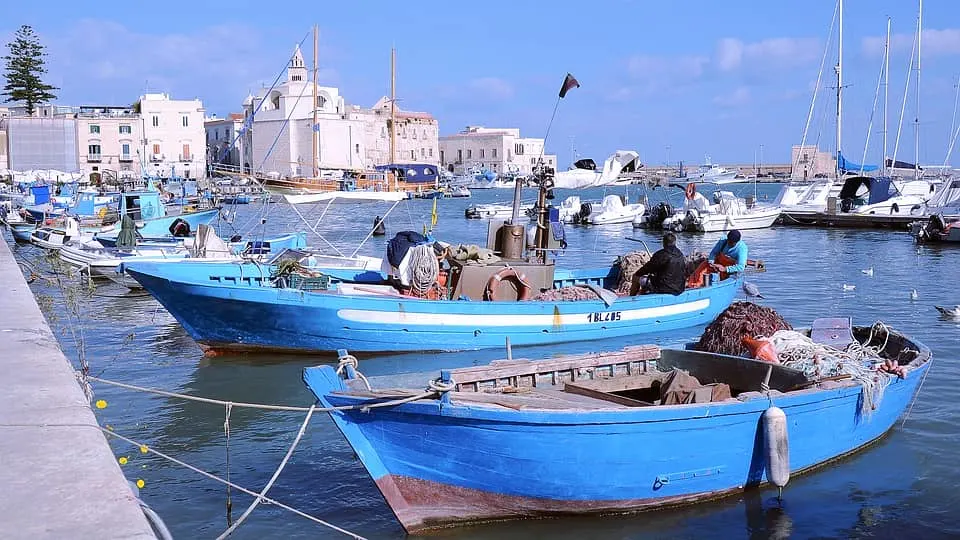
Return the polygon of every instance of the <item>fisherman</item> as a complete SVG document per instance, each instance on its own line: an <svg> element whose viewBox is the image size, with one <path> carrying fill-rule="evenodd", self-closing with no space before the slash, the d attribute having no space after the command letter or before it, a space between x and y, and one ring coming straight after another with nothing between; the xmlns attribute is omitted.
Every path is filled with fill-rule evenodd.
<svg viewBox="0 0 960 540"><path fill-rule="evenodd" d="M710 252L708 259L714 261L710 265L711 270L720 273L722 277L731 274L738 274L744 272L748 258L748 248L745 242L741 240L741 233L737 230L730 230L725 239L719 240Z"/></svg>
<svg viewBox="0 0 960 540"><path fill-rule="evenodd" d="M678 295L685 290L686 274L686 263L684 255L676 246L676 235L671 232L666 232L661 240L663 248L654 253L648 262L635 272L632 281L630 295L653 293Z"/></svg>

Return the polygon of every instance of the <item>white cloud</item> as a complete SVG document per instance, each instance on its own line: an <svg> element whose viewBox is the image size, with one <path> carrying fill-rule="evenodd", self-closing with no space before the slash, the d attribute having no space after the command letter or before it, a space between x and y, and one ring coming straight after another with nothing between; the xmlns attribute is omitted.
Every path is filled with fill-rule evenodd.
<svg viewBox="0 0 960 540"><path fill-rule="evenodd" d="M721 71L727 72L736 70L744 66L765 69L773 67L793 67L811 62L819 58L821 43L817 38L798 38L782 37L767 39L751 43L747 43L735 38L725 38L718 41L714 60L716 67Z"/></svg>
<svg viewBox="0 0 960 540"><path fill-rule="evenodd" d="M751 99L751 93L749 88L745 86L741 86L727 94L723 94L713 97L713 103L721 107L732 108L748 104Z"/></svg>
<svg viewBox="0 0 960 540"><path fill-rule="evenodd" d="M922 53L924 57L931 56L946 56L960 54L960 29L925 29L922 34ZM870 36L862 39L861 46L863 51L867 56L878 57L882 56L884 50L885 36ZM891 50L899 52L908 52L912 50L915 38L915 33L902 34L898 33L891 36Z"/></svg>

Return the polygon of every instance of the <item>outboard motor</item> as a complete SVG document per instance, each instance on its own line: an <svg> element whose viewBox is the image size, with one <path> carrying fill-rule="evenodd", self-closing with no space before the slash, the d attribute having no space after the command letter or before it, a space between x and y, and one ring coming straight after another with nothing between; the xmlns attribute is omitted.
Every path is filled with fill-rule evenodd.
<svg viewBox="0 0 960 540"><path fill-rule="evenodd" d="M845 198L841 200L841 207L840 205L841 212L847 213L851 211L853 204L853 199L849 198Z"/></svg>
<svg viewBox="0 0 960 540"><path fill-rule="evenodd" d="M588 218L592 212L592 207L591 203L582 203L579 211L574 217L574 223L586 223Z"/></svg>
<svg viewBox="0 0 960 540"><path fill-rule="evenodd" d="M383 236L386 234L385 225L383 220L380 216L376 216L374 220L374 230L372 234L374 236Z"/></svg>
<svg viewBox="0 0 960 540"><path fill-rule="evenodd" d="M172 236L179 238L189 237L191 232L190 227L188 222L181 218L177 218L177 219L173 221L171 225L168 229Z"/></svg>

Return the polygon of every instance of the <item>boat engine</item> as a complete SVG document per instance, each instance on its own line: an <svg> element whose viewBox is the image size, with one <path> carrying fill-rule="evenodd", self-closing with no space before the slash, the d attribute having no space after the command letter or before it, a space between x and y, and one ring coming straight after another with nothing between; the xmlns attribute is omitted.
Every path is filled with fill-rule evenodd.
<svg viewBox="0 0 960 540"><path fill-rule="evenodd" d="M580 207L580 211L573 215L573 224L586 224L588 219L592 212L592 207L591 203L587 202L588 203L582 203Z"/></svg>
<svg viewBox="0 0 960 540"><path fill-rule="evenodd" d="M656 228L662 226L663 222L671 216L673 215L673 208L669 203L661 202L661 203L649 210L649 215L646 221L648 228Z"/></svg>

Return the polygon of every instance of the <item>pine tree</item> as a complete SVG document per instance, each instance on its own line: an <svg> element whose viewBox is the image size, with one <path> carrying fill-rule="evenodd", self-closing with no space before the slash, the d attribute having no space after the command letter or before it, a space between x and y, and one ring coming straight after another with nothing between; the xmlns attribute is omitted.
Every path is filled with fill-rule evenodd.
<svg viewBox="0 0 960 540"><path fill-rule="evenodd" d="M44 46L40 43L39 38L29 25L24 25L16 32L14 41L7 44L10 53L2 58L6 62L5 73L6 84L1 94L7 96L6 102L19 101L26 105L27 113L32 115L36 105L55 99L56 95L51 92L58 89L43 82L40 78L46 71L44 58L46 54Z"/></svg>

